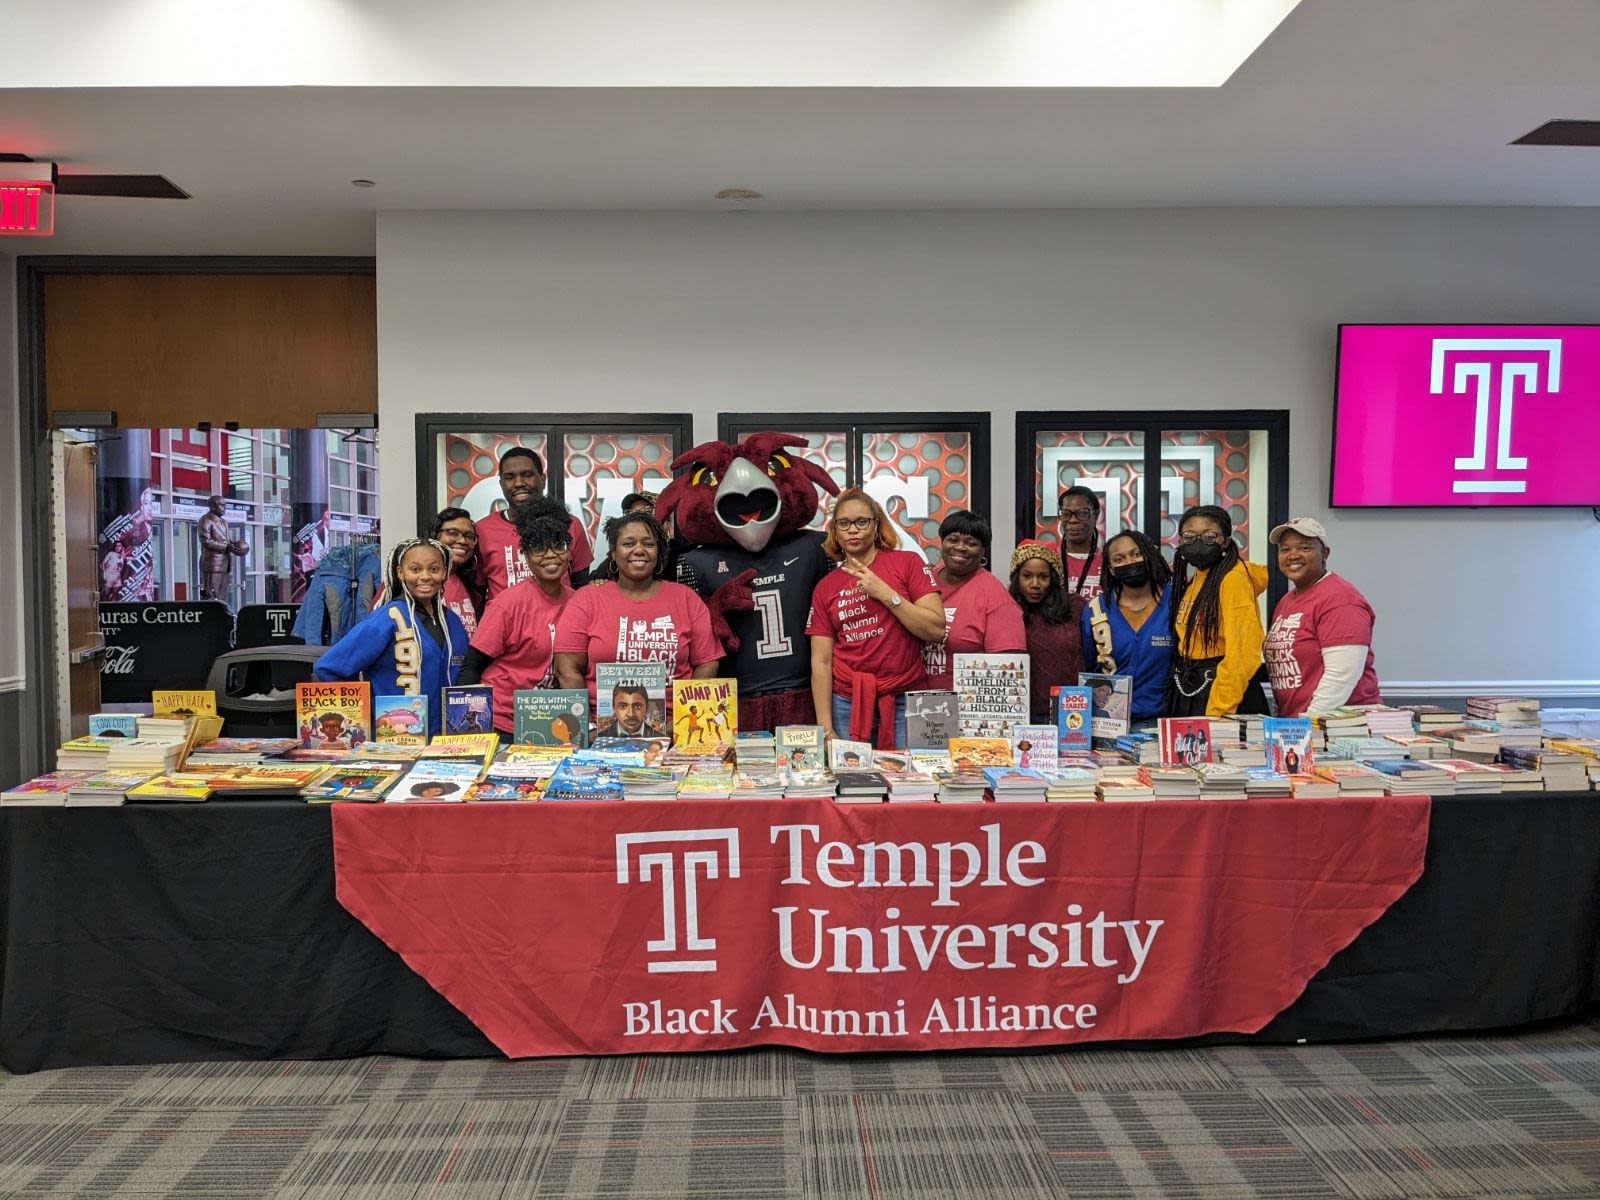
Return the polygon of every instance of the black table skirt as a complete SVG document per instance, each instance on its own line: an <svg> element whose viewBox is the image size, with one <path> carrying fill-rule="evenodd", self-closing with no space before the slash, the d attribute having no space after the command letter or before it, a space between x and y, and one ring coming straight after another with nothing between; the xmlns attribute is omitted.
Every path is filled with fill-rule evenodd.
<svg viewBox="0 0 1600 1200"><path fill-rule="evenodd" d="M335 901L329 809L291 800L97 809L7 808L0 813L0 1064L15 1073L71 1066L205 1060L346 1057L380 1053L427 1057L469 1057L498 1053L476 1028ZM1372 1038L1508 1026L1576 1014L1600 997L1596 958L1600 891L1600 796L1592 792L1436 800L1423 876L1417 885L1314 979L1300 999L1251 1040L1275 1042Z"/></svg>

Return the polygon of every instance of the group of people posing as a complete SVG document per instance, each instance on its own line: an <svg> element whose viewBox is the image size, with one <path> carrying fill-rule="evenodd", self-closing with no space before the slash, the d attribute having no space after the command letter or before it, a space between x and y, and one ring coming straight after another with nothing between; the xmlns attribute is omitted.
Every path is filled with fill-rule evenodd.
<svg viewBox="0 0 1600 1200"><path fill-rule="evenodd" d="M1133 720L1269 711L1264 684L1270 681L1278 715L1295 716L1380 701L1372 651L1373 609L1351 584L1329 571L1328 531L1313 518L1295 518L1270 531L1278 566L1292 586L1264 629L1257 600L1268 584L1266 566L1242 558L1227 511L1204 504L1182 514L1173 562L1144 532L1123 531L1100 543L1100 496L1088 487L1072 486L1060 495L1060 546L1029 539L1014 548L1005 581L990 570L992 530L985 516L962 509L942 521L938 564L903 547L879 503L859 487L846 489L834 499L825 532L787 545L784 569L752 580L730 630L706 603L726 553L679 544L655 514L655 496L628 496L623 515L607 522L605 556L598 564L579 521L544 493L544 464L535 452L517 447L501 456L500 482L508 507L475 522L462 508L440 511L426 537L403 542L390 553L380 605L319 659L314 674L321 680L369 679L375 693L426 694L432 698L431 730L439 730L439 694L448 683L483 683L493 687L495 729L509 737L517 689L587 687L592 704L598 663L656 660L676 679L736 676L745 727L814 722L831 735L904 747L906 692L950 687L954 654L1024 652L1031 656L1031 720L1053 724L1051 689L1092 671L1131 677Z"/></svg>

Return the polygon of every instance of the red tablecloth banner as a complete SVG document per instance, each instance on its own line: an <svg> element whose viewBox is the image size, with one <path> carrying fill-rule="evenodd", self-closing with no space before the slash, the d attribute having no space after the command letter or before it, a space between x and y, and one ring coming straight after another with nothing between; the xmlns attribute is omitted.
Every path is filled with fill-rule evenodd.
<svg viewBox="0 0 1600 1200"><path fill-rule="evenodd" d="M846 805L809 801L335 806L333 821L338 900L510 1056L689 1051L776 1043L839 1052L994 1047L1256 1031L1300 995L1309 980L1420 877L1431 805L1425 796L1358 800L951 806Z"/></svg>

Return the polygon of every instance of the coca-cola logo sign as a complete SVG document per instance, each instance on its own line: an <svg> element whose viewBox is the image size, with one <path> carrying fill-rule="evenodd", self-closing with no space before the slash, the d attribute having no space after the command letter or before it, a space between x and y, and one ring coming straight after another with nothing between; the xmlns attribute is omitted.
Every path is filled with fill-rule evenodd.
<svg viewBox="0 0 1600 1200"><path fill-rule="evenodd" d="M214 660L232 647L233 619L227 608L217 601L196 602L106 603L100 604L100 627L106 648L101 660L101 695L105 702L127 703L147 701L153 689L205 687Z"/></svg>

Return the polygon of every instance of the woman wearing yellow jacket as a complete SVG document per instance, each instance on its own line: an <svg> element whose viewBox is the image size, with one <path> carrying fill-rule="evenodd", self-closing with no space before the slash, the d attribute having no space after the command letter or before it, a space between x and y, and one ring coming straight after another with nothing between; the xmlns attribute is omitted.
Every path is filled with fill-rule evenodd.
<svg viewBox="0 0 1600 1200"><path fill-rule="evenodd" d="M1242 560L1232 536L1232 521L1224 508L1204 504L1186 510L1180 522L1172 592L1182 598L1173 610L1174 667L1168 699L1168 715L1180 717L1215 716L1236 712L1267 713L1262 649L1265 637L1257 599L1267 586L1266 566Z"/></svg>

